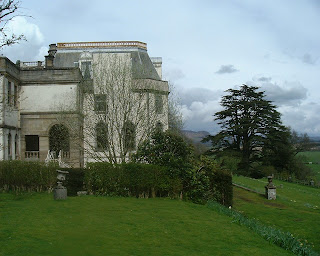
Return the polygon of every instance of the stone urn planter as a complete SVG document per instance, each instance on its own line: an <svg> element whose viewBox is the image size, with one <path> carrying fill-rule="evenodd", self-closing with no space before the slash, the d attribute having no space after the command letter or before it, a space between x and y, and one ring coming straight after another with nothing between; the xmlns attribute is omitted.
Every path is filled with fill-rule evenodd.
<svg viewBox="0 0 320 256"><path fill-rule="evenodd" d="M66 200L67 198L67 188L63 186L63 180L64 182L66 178L66 174L70 173L67 171L65 171L57 170L57 185L53 192L54 198L54 200Z"/></svg>

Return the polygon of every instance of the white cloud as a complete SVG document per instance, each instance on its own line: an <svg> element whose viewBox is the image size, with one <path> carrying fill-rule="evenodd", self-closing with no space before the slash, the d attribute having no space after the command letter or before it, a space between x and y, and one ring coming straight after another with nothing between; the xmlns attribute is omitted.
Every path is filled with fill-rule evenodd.
<svg viewBox="0 0 320 256"><path fill-rule="evenodd" d="M174 67L176 68L172 68L166 69L165 68L163 76L165 80L175 82L178 80L179 80L185 77L185 75L181 69Z"/></svg>
<svg viewBox="0 0 320 256"><path fill-rule="evenodd" d="M221 108L219 103L216 99L216 101L198 102L199 101L192 102L190 106L182 105L181 110L184 119L185 129L193 130L195 131L204 130L209 132L213 134L219 131L219 127L215 121L214 123L214 114L222 109Z"/></svg>
<svg viewBox="0 0 320 256"><path fill-rule="evenodd" d="M35 58L37 60L43 60L44 58L44 56L48 55L48 50L50 49L46 46L42 46L39 50L38 53Z"/></svg>
<svg viewBox="0 0 320 256"><path fill-rule="evenodd" d="M3 54L9 58L13 61L19 60L23 61L27 61L38 60L40 56L39 55L40 53L43 54L45 45L43 45L44 41L44 37L39 28L38 25L34 24L30 22L24 17L16 17L8 23L8 33L10 34L14 33L15 34L22 34L26 37L27 41L22 41L18 44L3 48ZM43 59L43 56L40 58Z"/></svg>
<svg viewBox="0 0 320 256"><path fill-rule="evenodd" d="M25 17L20 17L18 16L9 22L8 27L11 33L18 34L24 34L26 37L28 41L32 41L33 44L39 45L43 43L44 39L44 38L39 28L36 24L30 23L28 21Z"/></svg>

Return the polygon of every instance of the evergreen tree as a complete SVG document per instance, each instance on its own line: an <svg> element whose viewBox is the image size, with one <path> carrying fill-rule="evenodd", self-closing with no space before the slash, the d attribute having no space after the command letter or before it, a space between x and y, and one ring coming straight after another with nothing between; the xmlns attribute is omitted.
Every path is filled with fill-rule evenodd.
<svg viewBox="0 0 320 256"><path fill-rule="evenodd" d="M280 118L280 114L276 109L275 105L270 101L266 100L264 92L260 91L258 87L242 85L239 90L235 89L230 89L226 91L228 94L222 97L221 104L223 110L215 114L215 118L222 129L216 136L209 136L204 140L212 142L214 149L221 151L235 151L240 153L241 159L239 167L243 174L250 174L250 166L252 162L259 160L263 157L264 148L268 145L274 145L273 142L279 141L278 145L283 134L286 134L286 129L282 124ZM276 152L276 150L269 150L270 154Z"/></svg>

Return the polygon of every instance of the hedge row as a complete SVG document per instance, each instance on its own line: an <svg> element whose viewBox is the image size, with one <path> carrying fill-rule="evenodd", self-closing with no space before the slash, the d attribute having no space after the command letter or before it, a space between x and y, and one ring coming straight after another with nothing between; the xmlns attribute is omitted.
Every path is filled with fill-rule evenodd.
<svg viewBox="0 0 320 256"><path fill-rule="evenodd" d="M120 196L151 197L162 197L181 198L192 201L196 203L205 203L209 200L214 200L224 205L232 205L232 178L230 174L222 170L218 165L211 163L206 163L197 171L188 170L182 175L169 168L156 165L136 163L130 163L117 165L113 165L108 163L89 163L86 169L62 169L69 172L66 177L66 181L63 184L67 187L69 196L76 196L77 192L86 189L89 193L97 195ZM51 191L56 185L56 179L58 166L54 165L46 166L42 163L36 162L12 161L0 161L0 190L9 191Z"/></svg>
<svg viewBox="0 0 320 256"><path fill-rule="evenodd" d="M118 196L154 197L157 196L162 197L160 196L178 197L182 189L182 184L180 179L171 175L168 169L160 166L134 163L116 165L112 165L107 163L89 163L85 172L85 183L87 188L90 193L101 195Z"/></svg>
<svg viewBox="0 0 320 256"><path fill-rule="evenodd" d="M0 190L7 191L45 191L52 190L56 183L56 179L57 175L56 171L57 167L56 165L51 165L47 166L43 163L37 162L31 162L23 161L14 160L10 161L0 161Z"/></svg>
<svg viewBox="0 0 320 256"><path fill-rule="evenodd" d="M133 163L117 165L113 165L106 163L89 163L85 173L85 184L90 193L99 195L120 196L153 197L169 196L175 198L182 197L187 200L190 200L196 203L205 203L209 200L214 200L224 205L230 206L232 203L233 192L232 187L232 177L228 172L221 170L219 166L213 164L202 167L200 171L192 171L182 177L178 175L168 167L163 167L155 165L137 163Z"/></svg>

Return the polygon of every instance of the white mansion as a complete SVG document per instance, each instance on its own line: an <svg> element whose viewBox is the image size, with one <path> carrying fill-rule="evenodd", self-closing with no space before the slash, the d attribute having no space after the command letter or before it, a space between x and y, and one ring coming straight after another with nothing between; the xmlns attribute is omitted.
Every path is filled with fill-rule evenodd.
<svg viewBox="0 0 320 256"><path fill-rule="evenodd" d="M120 42L91 42L51 44L44 62L23 62L19 61L15 64L5 57L0 57L1 114L0 119L0 160L16 159L38 161L60 157L65 162L72 166L81 167L87 162L100 160L112 162L118 162L125 161L136 148L139 143L148 137L153 128L168 129L168 83L162 80L162 58L149 58L146 43L134 41Z"/></svg>

